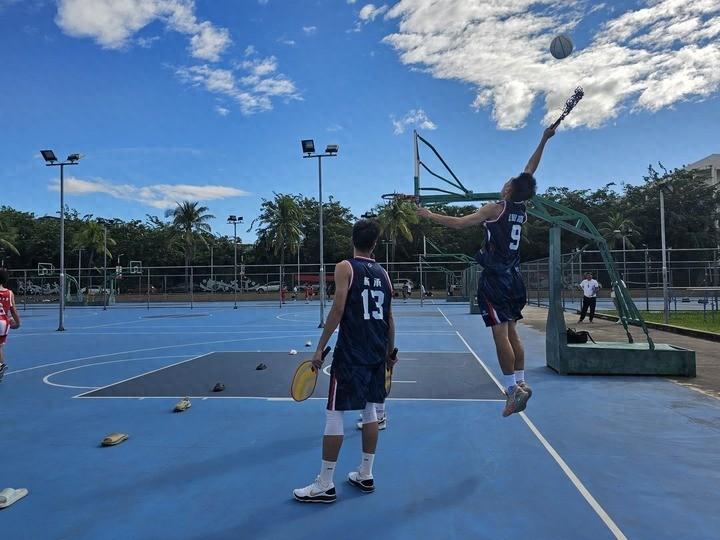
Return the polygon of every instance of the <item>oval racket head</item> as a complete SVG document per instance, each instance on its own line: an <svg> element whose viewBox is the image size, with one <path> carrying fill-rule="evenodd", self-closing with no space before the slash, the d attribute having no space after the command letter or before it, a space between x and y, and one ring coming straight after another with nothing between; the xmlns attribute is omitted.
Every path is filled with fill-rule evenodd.
<svg viewBox="0 0 720 540"><path fill-rule="evenodd" d="M386 397L388 396L391 390L392 386L392 375L393 371L386 366L385 375L385 383ZM394 348L390 356L393 360L397 357L398 349Z"/></svg>
<svg viewBox="0 0 720 540"><path fill-rule="evenodd" d="M294 400L299 402L308 399L314 392L317 383L318 371L313 368L312 361L308 360L301 363L296 370L291 383L291 396ZM327 355L331 349L328 345L323 352L323 360Z"/></svg>
<svg viewBox="0 0 720 540"><path fill-rule="evenodd" d="M314 392L317 382L318 372L312 367L312 361L307 360L301 363L296 370L291 385L291 396L294 400L299 402L308 399Z"/></svg>

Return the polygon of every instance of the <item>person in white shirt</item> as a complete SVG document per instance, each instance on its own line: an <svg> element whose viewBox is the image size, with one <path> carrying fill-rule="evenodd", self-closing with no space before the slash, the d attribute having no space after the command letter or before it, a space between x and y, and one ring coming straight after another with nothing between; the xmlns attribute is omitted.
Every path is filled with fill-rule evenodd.
<svg viewBox="0 0 720 540"><path fill-rule="evenodd" d="M594 318L596 306L597 292L601 287L597 280L593 279L593 275L590 271L585 274L585 279L580 283L579 287L583 292L583 301L580 316L578 323L582 323L587 315L589 308L589 322L592 323Z"/></svg>

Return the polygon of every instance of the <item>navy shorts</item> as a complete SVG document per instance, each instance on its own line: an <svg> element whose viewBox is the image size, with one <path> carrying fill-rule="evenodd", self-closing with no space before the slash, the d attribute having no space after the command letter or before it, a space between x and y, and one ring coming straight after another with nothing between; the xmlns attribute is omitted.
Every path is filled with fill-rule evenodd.
<svg viewBox="0 0 720 540"><path fill-rule="evenodd" d="M363 410L368 403L383 403L386 397L385 386L385 361L372 365L360 365L345 361L341 352L336 349L330 372L330 383L328 397L327 409L340 411L351 410Z"/></svg>
<svg viewBox="0 0 720 540"><path fill-rule="evenodd" d="M516 321L522 319L522 311L527 301L527 294L524 282L519 272L512 270L506 273L490 273L486 271L482 272L478 285L478 304L486 326L491 327L506 322Z"/></svg>

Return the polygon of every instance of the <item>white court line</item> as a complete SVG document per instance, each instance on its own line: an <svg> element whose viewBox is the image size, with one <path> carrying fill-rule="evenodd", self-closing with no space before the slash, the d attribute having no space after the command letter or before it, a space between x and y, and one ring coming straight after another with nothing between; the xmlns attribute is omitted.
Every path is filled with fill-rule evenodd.
<svg viewBox="0 0 720 540"><path fill-rule="evenodd" d="M214 352L209 352L204 354L186 359L182 361L140 374L120 381L117 381L105 386L97 388L89 392L85 392L72 397L75 398L79 398L84 396L85 394L106 389L110 387L114 386L136 379L143 377L150 374L154 373L173 367L195 360L202 358L211 354Z"/></svg>
<svg viewBox="0 0 720 540"><path fill-rule="evenodd" d="M593 496L563 459L523 411L519 415L551 456L556 462L582 496L613 534L617 540L627 540L627 538L612 519ZM460 333L456 332L458 336L500 389L503 390L502 386Z"/></svg>
<svg viewBox="0 0 720 540"><path fill-rule="evenodd" d="M230 343L235 343L245 341L251 341L275 339L294 339L298 336L290 335L285 335L281 336L265 336L254 338L246 338L225 340L185 343L147 348L121 351L84 357L44 364L7 372L5 376L11 375L15 374L69 363L108 357L124 354L129 354L184 347L189 347ZM219 351L222 352L251 352L249 351Z"/></svg>
<svg viewBox="0 0 720 540"><path fill-rule="evenodd" d="M439 308L437 308L438 310L442 315L445 319L449 326L450 324L451 328L453 325L443 311Z"/></svg>
<svg viewBox="0 0 720 540"><path fill-rule="evenodd" d="M134 361L137 361L153 359L178 358L186 358L186 355L175 355L171 356L162 356L150 357L132 358L108 361L104 362L85 364L68 368L54 372L43 377L43 382L51 386L64 388L94 390L98 389L101 387L87 386L80 386L60 384L51 382L50 378L63 373L67 372L95 366Z"/></svg>

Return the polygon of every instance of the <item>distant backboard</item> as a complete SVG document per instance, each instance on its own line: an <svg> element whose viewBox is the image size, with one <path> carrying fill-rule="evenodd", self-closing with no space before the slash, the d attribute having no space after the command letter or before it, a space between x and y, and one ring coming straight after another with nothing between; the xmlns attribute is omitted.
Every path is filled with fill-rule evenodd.
<svg viewBox="0 0 720 540"><path fill-rule="evenodd" d="M130 261L129 264L129 273L132 274L142 274L142 261Z"/></svg>
<svg viewBox="0 0 720 540"><path fill-rule="evenodd" d="M51 263L38 263L38 276L52 276L55 272L55 266Z"/></svg>

